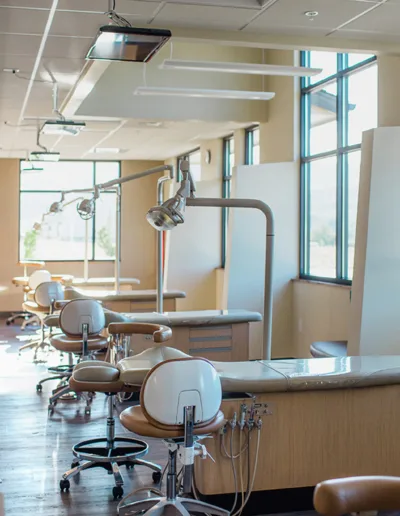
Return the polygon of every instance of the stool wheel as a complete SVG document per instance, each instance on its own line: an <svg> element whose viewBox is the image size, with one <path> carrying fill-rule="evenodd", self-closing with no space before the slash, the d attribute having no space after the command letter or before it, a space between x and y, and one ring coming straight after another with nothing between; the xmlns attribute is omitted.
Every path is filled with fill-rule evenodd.
<svg viewBox="0 0 400 516"><path fill-rule="evenodd" d="M12 323L11 322L7 320L6 323L7 327L8 326Z"/></svg>
<svg viewBox="0 0 400 516"><path fill-rule="evenodd" d="M162 475L161 472L153 472L152 475L153 482L158 484L161 480Z"/></svg>
<svg viewBox="0 0 400 516"><path fill-rule="evenodd" d="M90 407L86 407L84 412L85 414L85 415L89 416L91 415L91 411Z"/></svg>
<svg viewBox="0 0 400 516"><path fill-rule="evenodd" d="M127 470L131 470L134 469L135 464L133 463L129 463L131 464L126 464L126 468Z"/></svg>
<svg viewBox="0 0 400 516"><path fill-rule="evenodd" d="M70 484L69 480L64 480L63 478L60 482L60 488L61 492L65 492L69 491L70 485Z"/></svg>
<svg viewBox="0 0 400 516"><path fill-rule="evenodd" d="M75 469L74 468L79 466L79 462L77 461L73 461L71 464L71 469Z"/></svg>
<svg viewBox="0 0 400 516"><path fill-rule="evenodd" d="M115 486L113 489L113 494L114 500L121 499L123 495L124 492L122 487L120 486Z"/></svg>
<svg viewBox="0 0 400 516"><path fill-rule="evenodd" d="M37 384L36 387L36 391L39 392L37 393L42 392L42 384Z"/></svg>

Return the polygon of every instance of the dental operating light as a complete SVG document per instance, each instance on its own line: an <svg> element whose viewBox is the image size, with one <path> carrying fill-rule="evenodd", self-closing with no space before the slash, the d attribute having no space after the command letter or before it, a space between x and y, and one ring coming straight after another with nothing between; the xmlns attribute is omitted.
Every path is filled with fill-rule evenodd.
<svg viewBox="0 0 400 516"><path fill-rule="evenodd" d="M248 63L223 62L203 61L197 61L174 59L165 59L163 63L159 65L159 69L207 72L246 74L261 75L288 76L308 77L317 75L322 72L322 69L318 68L264 64Z"/></svg>
<svg viewBox="0 0 400 516"><path fill-rule="evenodd" d="M90 199L83 199L77 206L77 211L80 217L84 220L88 220L92 218L94 216L95 212L95 199L94 197Z"/></svg>

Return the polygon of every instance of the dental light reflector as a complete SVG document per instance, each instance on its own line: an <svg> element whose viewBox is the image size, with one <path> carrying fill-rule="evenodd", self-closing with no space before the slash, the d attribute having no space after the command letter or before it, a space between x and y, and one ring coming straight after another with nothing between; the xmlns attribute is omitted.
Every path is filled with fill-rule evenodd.
<svg viewBox="0 0 400 516"><path fill-rule="evenodd" d="M49 210L49 212L53 214L60 213L63 211L63 207L62 202L53 202L50 207Z"/></svg>
<svg viewBox="0 0 400 516"><path fill-rule="evenodd" d="M47 120L44 124L40 130L41 134L49 135L66 136L77 136L86 125L84 122L76 122L68 120Z"/></svg>
<svg viewBox="0 0 400 516"><path fill-rule="evenodd" d="M171 37L171 32L167 30L124 27L111 25L101 26L94 42L89 50L85 59L92 60L124 61L137 62L148 62Z"/></svg>
<svg viewBox="0 0 400 516"><path fill-rule="evenodd" d="M146 216L147 220L153 228L159 231L170 230L184 222L183 212L186 205L186 199L177 193L173 198L169 199L160 206L155 206L149 210Z"/></svg>
<svg viewBox="0 0 400 516"><path fill-rule="evenodd" d="M249 91L235 90L196 89L188 88L156 87L140 86L136 88L134 93L138 95L167 96L189 97L206 98L226 99L247 100L270 100L276 96L274 92Z"/></svg>
<svg viewBox="0 0 400 516"><path fill-rule="evenodd" d="M35 151L30 153L30 160L33 161L56 162L58 162L60 158L60 153L56 152Z"/></svg>
<svg viewBox="0 0 400 516"><path fill-rule="evenodd" d="M80 217L84 220L88 220L92 218L94 216L95 212L95 200L96 199L93 198L89 199L83 199L77 206L77 211Z"/></svg>
<svg viewBox="0 0 400 516"><path fill-rule="evenodd" d="M297 76L301 77L318 75L323 69L292 66L277 65L227 62L196 61L173 59L167 59L158 67L162 69L176 70L210 72L263 75L286 76Z"/></svg>

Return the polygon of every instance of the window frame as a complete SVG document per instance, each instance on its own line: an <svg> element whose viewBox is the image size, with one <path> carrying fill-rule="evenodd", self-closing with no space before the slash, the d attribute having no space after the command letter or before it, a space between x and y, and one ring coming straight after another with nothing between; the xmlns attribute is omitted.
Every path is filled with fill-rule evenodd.
<svg viewBox="0 0 400 516"><path fill-rule="evenodd" d="M222 149L223 153L222 166L222 198L226 199L230 198L230 193L232 177L230 172L231 166L231 149L230 145L234 140L234 134L230 134L222 139ZM228 230L229 208L222 208L221 217L221 268L225 269L227 252L227 236Z"/></svg>
<svg viewBox="0 0 400 516"><path fill-rule="evenodd" d="M21 254L21 194L30 194L44 194L48 193L56 195L61 195L62 190L21 190L21 184L22 162L26 161L26 159L19 159L19 187L18 220L18 261L22 261ZM118 163L118 178L121 178L121 170L122 172L121 160L88 160L64 159L59 162L87 162L92 163L93 167L92 171L93 185L95 184L96 178L96 163ZM100 263L114 262L116 259L96 259L95 255L96 237L96 212L93 217L92 230L92 239L91 254L92 258L87 261L92 262L102 262ZM60 263L64 262L73 263L79 263L83 261L83 258L79 260L75 259L71 260L67 259L59 260L52 260L40 258L35 258L35 260L43 261L47 263ZM119 198L120 207L119 211L120 225L122 220L122 194ZM112 194L116 195L113 191L108 192L106 191L101 193L101 195L105 194L107 195ZM119 252L121 262L121 241Z"/></svg>
<svg viewBox="0 0 400 516"><path fill-rule="evenodd" d="M257 124L258 125L253 125L245 129L245 165L253 165L254 163L254 148L253 150L254 144L254 131L256 130L260 130L260 126Z"/></svg>
<svg viewBox="0 0 400 516"><path fill-rule="evenodd" d="M352 280L346 277L348 269L348 237L347 233L348 203L348 189L347 185L348 171L345 161L350 153L361 150L361 142L353 145L347 145L348 129L348 121L345 108L348 102L348 78L356 73L375 65L378 57L374 56L348 67L348 54L337 53L337 72L317 82L310 84L310 77L301 77L300 126L300 226L299 265L299 278L301 279L346 285L352 285ZM310 163L328 157L336 157L337 161L336 192L336 277L332 278L313 275L309 273L310 267ZM308 129L310 125L310 95L314 92L321 90L325 86L335 82L337 86L336 104L337 126L337 137L336 148L325 152L311 155L310 150L310 135ZM301 66L310 66L311 51L303 51L300 53L301 59Z"/></svg>

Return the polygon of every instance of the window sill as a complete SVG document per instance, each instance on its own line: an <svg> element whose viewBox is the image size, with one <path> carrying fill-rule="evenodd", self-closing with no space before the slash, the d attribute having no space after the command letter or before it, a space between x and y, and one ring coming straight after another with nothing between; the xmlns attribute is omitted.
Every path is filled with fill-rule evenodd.
<svg viewBox="0 0 400 516"><path fill-rule="evenodd" d="M314 279L300 278L294 278L293 277L292 282L299 283L305 283L315 285L326 286L333 287L344 288L351 291L352 285L342 283L338 283L333 281L318 280Z"/></svg>

